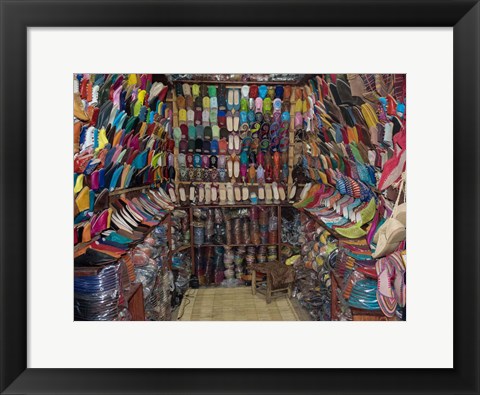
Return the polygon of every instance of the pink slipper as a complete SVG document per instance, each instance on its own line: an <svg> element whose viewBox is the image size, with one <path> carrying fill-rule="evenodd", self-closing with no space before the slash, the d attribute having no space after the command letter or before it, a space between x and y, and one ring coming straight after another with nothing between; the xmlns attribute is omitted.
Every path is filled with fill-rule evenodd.
<svg viewBox="0 0 480 395"><path fill-rule="evenodd" d="M382 174L378 184L378 190L385 190L400 178L405 168L406 160L406 149L399 152L395 152L394 156L387 161L384 166Z"/></svg>
<svg viewBox="0 0 480 395"><path fill-rule="evenodd" d="M381 258L376 263L376 270L378 278L377 293L377 297L378 303L383 313L388 317L393 317L397 306L397 302L395 298L392 286L392 280L394 272L393 268L389 262L388 258Z"/></svg>

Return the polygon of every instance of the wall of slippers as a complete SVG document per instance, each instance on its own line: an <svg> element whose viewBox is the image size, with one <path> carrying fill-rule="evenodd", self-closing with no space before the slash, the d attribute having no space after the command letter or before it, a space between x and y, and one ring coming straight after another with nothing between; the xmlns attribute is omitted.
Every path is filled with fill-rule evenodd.
<svg viewBox="0 0 480 395"><path fill-rule="evenodd" d="M389 318L405 316L406 240L406 80L405 75L379 74L343 74L306 75L298 80L261 82L243 80L175 78L171 75L125 74L106 75L78 74L74 77L74 239L76 265L83 268L86 263L96 267L116 261L147 238L160 243L154 232L175 208L246 205L291 205L302 213L304 228L307 221L313 221L319 233L324 231L341 242L328 247L340 263L337 275L332 259L316 259L311 253L292 250L290 264L301 270L317 270L320 286L331 292L332 285L341 289L344 297L334 303L328 295L330 319L342 319L347 305L350 320L355 309L377 311ZM365 307L357 300L375 284L375 301ZM137 266L128 258L127 272L133 279ZM175 251L163 252L163 258L170 266ZM385 278L390 286L377 290L380 280ZM317 247L321 241L309 238ZM323 268L317 262L330 262Z"/></svg>

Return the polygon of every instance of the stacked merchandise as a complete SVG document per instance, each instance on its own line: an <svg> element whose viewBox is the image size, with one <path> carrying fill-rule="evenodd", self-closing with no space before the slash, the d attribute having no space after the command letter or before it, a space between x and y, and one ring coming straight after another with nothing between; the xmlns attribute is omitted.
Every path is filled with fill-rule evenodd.
<svg viewBox="0 0 480 395"><path fill-rule="evenodd" d="M185 294L189 288L189 283L191 275L192 263L189 255L183 252L176 252L172 257L172 271L174 278L174 288L172 296L172 310L180 305L182 300Z"/></svg>
<svg viewBox="0 0 480 395"><path fill-rule="evenodd" d="M289 258L300 253L300 247L303 241L302 234L299 230L302 228L300 212L290 207L282 208L281 237L281 242L280 259L283 264Z"/></svg>
<svg viewBox="0 0 480 395"><path fill-rule="evenodd" d="M160 244L159 229L165 229L159 224L174 207L175 196L170 182L175 176L173 164L173 140L169 136L171 126L170 117L171 111L166 104L167 88L160 83L152 83L151 75L110 75L76 74L74 78L74 238L76 319L128 319L128 314L117 306L126 306L122 292L128 289L131 283L140 281L141 253L150 253L144 260L144 266L151 265L153 269L150 277L157 277L157 271L167 272L168 257L158 255L165 245ZM159 279L155 287L150 285L143 290L152 319L161 319L169 314L163 308L165 296L149 292L164 286L166 279ZM108 288L112 299L108 304L103 300L90 297L98 294L96 287ZM119 281L114 278L113 267L125 268ZM84 301L89 293L90 303L86 311ZM114 290L112 283L117 283L118 292ZM92 312L95 303L95 314L88 313L89 308ZM88 280L84 274L91 270ZM158 183L162 188L153 188Z"/></svg>
<svg viewBox="0 0 480 395"><path fill-rule="evenodd" d="M236 202L258 201L268 203L286 201L286 185L289 173L288 160L290 116L290 98L292 90L290 86L245 85L240 88L227 88L224 84L214 85L182 84L176 83L175 95L174 124L173 135L179 152L178 159L180 186L179 186L180 203L215 204L232 204ZM195 187L192 182L198 183Z"/></svg>
<svg viewBox="0 0 480 395"><path fill-rule="evenodd" d="M134 74L126 75L119 74L109 75L77 74L74 78L74 113L76 121L74 123L74 177L75 193L79 193L83 188L88 188L96 194L106 188L110 191L152 184L156 182L164 183L165 188L172 189L172 185L167 182L175 180L174 159L173 154L174 142L171 138L171 112L166 103L167 88L161 83L152 83L152 76L145 74L138 77ZM170 194L173 201L175 195Z"/></svg>
<svg viewBox="0 0 480 395"><path fill-rule="evenodd" d="M331 297L330 299L331 287L330 272L335 265L337 250L337 240L331 236L329 232L320 227L312 220L307 220L302 223L302 240L301 254L294 256L287 260L287 264L293 264L296 276L294 295L314 320L326 321L331 319Z"/></svg>
<svg viewBox="0 0 480 395"><path fill-rule="evenodd" d="M172 245L172 250L175 251L180 248L186 246L190 246L190 230L188 214L185 210L174 210L172 213L171 237Z"/></svg>
<svg viewBox="0 0 480 395"><path fill-rule="evenodd" d="M278 219L275 209L271 207L253 206L255 207L238 209L228 208L223 209L217 208L206 209L194 208L193 213L194 220L193 228L195 251L195 265L200 285L212 285L235 286L248 278L244 276L250 272L250 266L256 262L278 261Z"/></svg>
<svg viewBox="0 0 480 395"><path fill-rule="evenodd" d="M405 266L403 260L397 259L405 247L406 203L399 205L400 198L405 181L406 137L405 75L326 75L310 80L305 89L310 103L314 103L315 122L305 122L302 131L304 156L302 164L307 183L301 193L298 202L293 206L307 211L317 219L318 223L330 230L335 236L345 239L338 258L350 262L350 271L338 273L343 292L338 296L345 312L347 306L369 310L380 310L386 317L404 316L405 296ZM400 290L395 295L395 288L390 285L398 276L397 285ZM369 277L358 268L369 267ZM376 281L379 276L385 281ZM339 270L344 270L341 264Z"/></svg>
<svg viewBox="0 0 480 395"><path fill-rule="evenodd" d="M136 246L132 251L132 262L135 268L136 280L142 283L143 287L145 312L147 320L170 320L171 312L171 292L173 289L173 277L168 265L169 246L167 235L167 229L168 225L164 224L155 228L145 239L143 243Z"/></svg>
<svg viewBox="0 0 480 395"><path fill-rule="evenodd" d="M118 264L111 264L104 266L85 275L76 275L74 279L74 319L90 321L97 320L119 320L121 307L120 302L122 290L119 273L120 269Z"/></svg>

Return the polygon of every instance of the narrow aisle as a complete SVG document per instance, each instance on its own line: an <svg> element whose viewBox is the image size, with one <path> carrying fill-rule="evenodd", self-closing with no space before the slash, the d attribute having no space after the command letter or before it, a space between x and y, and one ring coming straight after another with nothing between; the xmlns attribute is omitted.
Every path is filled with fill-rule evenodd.
<svg viewBox="0 0 480 395"><path fill-rule="evenodd" d="M250 287L237 287L235 288L203 288L194 290L190 289L185 296L179 309L179 316L181 321L206 321L208 320L219 321L299 321L300 319L291 302L287 297L280 297L267 304L264 297L258 294L253 297Z"/></svg>

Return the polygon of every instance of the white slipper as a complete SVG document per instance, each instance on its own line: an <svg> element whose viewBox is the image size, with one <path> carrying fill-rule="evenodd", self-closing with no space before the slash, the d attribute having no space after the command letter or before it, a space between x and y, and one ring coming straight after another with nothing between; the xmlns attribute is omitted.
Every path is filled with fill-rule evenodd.
<svg viewBox="0 0 480 395"><path fill-rule="evenodd" d="M300 201L304 200L308 192L312 186L312 184L311 183L307 183L302 190L302 191L299 198Z"/></svg>
<svg viewBox="0 0 480 395"><path fill-rule="evenodd" d="M265 190L263 186L260 186L258 189L258 198L260 201L264 201L265 199Z"/></svg>
<svg viewBox="0 0 480 395"><path fill-rule="evenodd" d="M222 205L226 204L227 195L226 192L225 184L221 183L223 184L220 184L219 191L220 205Z"/></svg>
<svg viewBox="0 0 480 395"><path fill-rule="evenodd" d="M242 200L245 202L249 200L249 190L247 186L243 186L242 189Z"/></svg>
<svg viewBox="0 0 480 395"><path fill-rule="evenodd" d="M240 154L241 150L240 143L240 138L238 134L235 134L233 138L233 142L234 148L235 153Z"/></svg>
<svg viewBox="0 0 480 395"><path fill-rule="evenodd" d="M275 205L276 204L280 203L279 197L279 193L277 184L278 183L274 182L272 184L273 197Z"/></svg>
<svg viewBox="0 0 480 395"><path fill-rule="evenodd" d="M185 204L187 199L186 200L186 195L185 188L182 186L179 187L180 202L183 204Z"/></svg>
<svg viewBox="0 0 480 395"><path fill-rule="evenodd" d="M227 163L228 175L231 179L233 176L234 172L233 170L234 166L232 157L230 157L227 159Z"/></svg>
<svg viewBox="0 0 480 395"><path fill-rule="evenodd" d="M218 190L216 185L212 185L211 190L211 199L213 204L217 204L218 200Z"/></svg>
<svg viewBox="0 0 480 395"><path fill-rule="evenodd" d="M206 205L210 205L211 204L212 196L212 190L211 185L207 183L205 186L205 203Z"/></svg>
<svg viewBox="0 0 480 395"><path fill-rule="evenodd" d="M243 98L247 99L247 100L249 99L249 95L250 87L247 85L243 85L241 89L242 97Z"/></svg>
<svg viewBox="0 0 480 395"><path fill-rule="evenodd" d="M176 200L175 189L173 186L174 185L169 184L168 189L168 193L170 198L173 203L176 203L177 199Z"/></svg>
<svg viewBox="0 0 480 395"><path fill-rule="evenodd" d="M205 199L205 187L204 189L203 185L199 185L198 190L198 200L199 204L203 204Z"/></svg>
<svg viewBox="0 0 480 395"><path fill-rule="evenodd" d="M190 187L189 194L189 198L191 203L195 203L195 189L194 185L191 185Z"/></svg>
<svg viewBox="0 0 480 395"><path fill-rule="evenodd" d="M292 202L294 201L296 194L297 189L297 185L295 183L291 188L289 194L289 201Z"/></svg>
<svg viewBox="0 0 480 395"><path fill-rule="evenodd" d="M242 194L240 186L236 185L235 186L234 188L235 200L237 203L242 201Z"/></svg>
<svg viewBox="0 0 480 395"><path fill-rule="evenodd" d="M235 157L233 162L233 174L236 180L237 178L238 180L240 173L240 162L238 158L239 157Z"/></svg>
<svg viewBox="0 0 480 395"><path fill-rule="evenodd" d="M231 183L228 183L226 187L227 191L227 203L231 205L232 205L235 203L234 196L234 192L233 187Z"/></svg>
<svg viewBox="0 0 480 395"><path fill-rule="evenodd" d="M281 202L285 202L286 198L286 195L285 190L283 185L280 185L278 188L279 195L280 199Z"/></svg>
<svg viewBox="0 0 480 395"><path fill-rule="evenodd" d="M273 196L271 184L266 184L265 187L265 191L266 199L265 203L268 204L272 204L272 200Z"/></svg>

